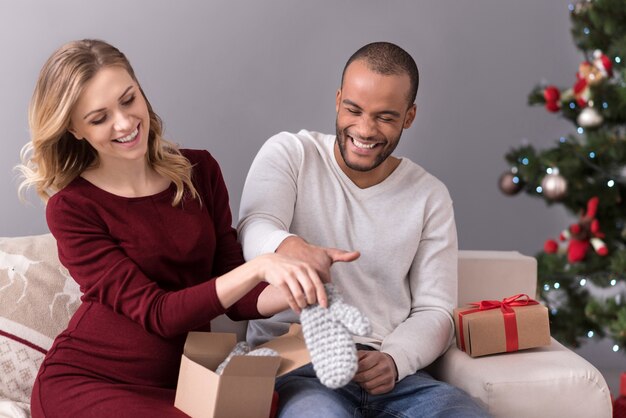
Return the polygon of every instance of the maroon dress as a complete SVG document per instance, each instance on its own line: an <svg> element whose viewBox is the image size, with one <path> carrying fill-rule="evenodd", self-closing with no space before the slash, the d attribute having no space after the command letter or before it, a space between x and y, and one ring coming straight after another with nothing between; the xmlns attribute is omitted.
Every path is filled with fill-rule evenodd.
<svg viewBox="0 0 626 418"><path fill-rule="evenodd" d="M182 150L193 165L193 181L203 202L186 197L180 205L172 206L175 186L149 197L127 198L111 194L78 177L49 200L46 212L49 228L57 240L60 260L81 287L82 303L64 331L57 337L42 364L35 383L31 401L32 417L178 417L187 416L173 406L180 360L187 331L209 330L210 320L224 312L234 319L259 318L255 303L265 284L259 285L228 310L224 309L217 298L214 279L243 263L242 251L233 228L227 192L218 164L207 151Z"/></svg>

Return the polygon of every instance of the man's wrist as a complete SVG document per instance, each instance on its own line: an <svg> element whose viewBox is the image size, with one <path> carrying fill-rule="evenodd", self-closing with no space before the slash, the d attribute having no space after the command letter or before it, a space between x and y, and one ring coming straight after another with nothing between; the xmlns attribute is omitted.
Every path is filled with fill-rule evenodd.
<svg viewBox="0 0 626 418"><path fill-rule="evenodd" d="M296 235L289 235L278 245L275 251L277 253L289 253L293 251L294 247L300 244L306 244L306 242L300 237Z"/></svg>
<svg viewBox="0 0 626 418"><path fill-rule="evenodd" d="M398 377L399 375L396 363L392 356L389 354L385 352L380 352L386 355L391 361L393 365L394 373L394 380L397 381L398 381Z"/></svg>

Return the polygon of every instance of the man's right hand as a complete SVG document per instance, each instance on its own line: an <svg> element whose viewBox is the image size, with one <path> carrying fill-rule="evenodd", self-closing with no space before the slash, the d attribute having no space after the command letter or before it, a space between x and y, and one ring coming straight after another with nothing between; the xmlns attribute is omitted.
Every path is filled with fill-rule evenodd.
<svg viewBox="0 0 626 418"><path fill-rule="evenodd" d="M296 258L306 262L315 269L323 282L330 282L330 268L334 262L350 262L359 258L360 254L358 251L347 251L334 248L321 247L309 244L301 238L297 236L290 236L283 241L274 252Z"/></svg>

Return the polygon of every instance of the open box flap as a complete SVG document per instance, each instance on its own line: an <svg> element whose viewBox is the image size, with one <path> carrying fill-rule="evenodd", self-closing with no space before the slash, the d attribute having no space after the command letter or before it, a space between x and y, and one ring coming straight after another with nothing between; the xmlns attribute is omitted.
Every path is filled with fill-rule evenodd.
<svg viewBox="0 0 626 418"><path fill-rule="evenodd" d="M279 353L282 359L277 375L280 376L311 362L310 355L305 343L300 324L292 324L289 329L288 333L259 346L273 349Z"/></svg>
<svg viewBox="0 0 626 418"><path fill-rule="evenodd" d="M189 332L184 347L184 355L195 362L214 371L224 359L231 351L236 344L236 335L229 333Z"/></svg>

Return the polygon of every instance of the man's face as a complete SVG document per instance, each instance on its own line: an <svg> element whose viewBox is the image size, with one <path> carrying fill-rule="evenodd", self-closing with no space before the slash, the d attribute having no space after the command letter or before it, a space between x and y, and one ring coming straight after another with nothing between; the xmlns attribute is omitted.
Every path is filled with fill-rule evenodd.
<svg viewBox="0 0 626 418"><path fill-rule="evenodd" d="M384 172L387 168L385 163L398 144L403 129L410 127L415 117L415 104L407 104L410 87L410 80L408 74L392 75L383 75L370 70L364 60L357 60L350 64L344 73L343 86L337 91L336 102L337 117L336 122L337 143L341 156L346 167L342 167L350 177L350 170L361 172L360 177L366 172L379 171Z"/></svg>

